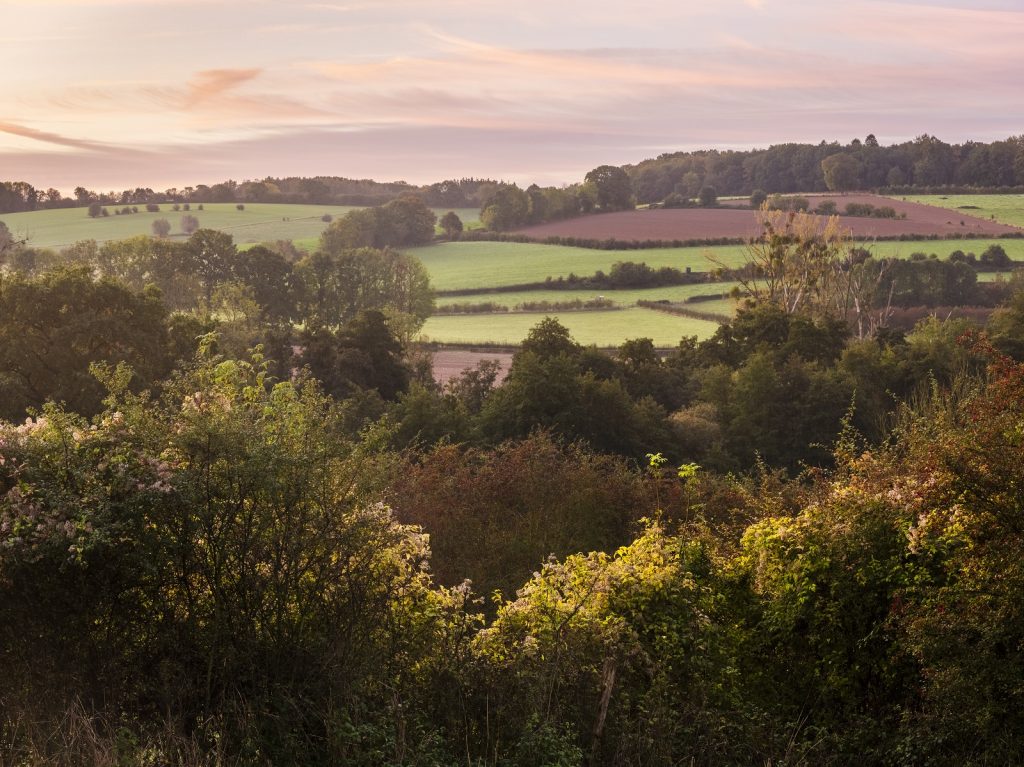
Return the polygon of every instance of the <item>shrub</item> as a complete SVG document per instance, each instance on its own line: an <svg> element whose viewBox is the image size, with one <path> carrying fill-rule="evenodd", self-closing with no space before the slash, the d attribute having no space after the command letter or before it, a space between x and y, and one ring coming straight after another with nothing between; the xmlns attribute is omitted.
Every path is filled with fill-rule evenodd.
<svg viewBox="0 0 1024 767"><path fill-rule="evenodd" d="M1004 248L998 244L992 244L982 252L980 259L980 263L984 265L999 268L1008 268L1012 263Z"/></svg>
<svg viewBox="0 0 1024 767"><path fill-rule="evenodd" d="M717 192L715 188L711 186L703 186L698 193L698 202L703 207L711 207L717 204Z"/></svg>
<svg viewBox="0 0 1024 767"><path fill-rule="evenodd" d="M197 218L190 214L184 214L181 218L180 223L181 231L187 234L193 234L199 227L199 222Z"/></svg>
<svg viewBox="0 0 1024 767"><path fill-rule="evenodd" d="M152 230L154 235L160 238L167 237L170 232L171 228L170 222L164 218L153 220L152 225Z"/></svg>

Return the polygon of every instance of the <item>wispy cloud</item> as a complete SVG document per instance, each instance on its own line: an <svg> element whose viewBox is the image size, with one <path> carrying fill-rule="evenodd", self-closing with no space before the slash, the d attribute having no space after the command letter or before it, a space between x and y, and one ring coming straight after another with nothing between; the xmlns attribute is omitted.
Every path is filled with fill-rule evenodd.
<svg viewBox="0 0 1024 767"><path fill-rule="evenodd" d="M63 136L55 133L31 128L11 122L0 122L0 132L45 143L91 152L98 151L106 151L110 148L102 143Z"/></svg>
<svg viewBox="0 0 1024 767"><path fill-rule="evenodd" d="M262 68L250 68L246 69L223 69L209 70L200 72L189 82L182 107L188 109L193 108L236 88L241 85L254 79L260 75Z"/></svg>

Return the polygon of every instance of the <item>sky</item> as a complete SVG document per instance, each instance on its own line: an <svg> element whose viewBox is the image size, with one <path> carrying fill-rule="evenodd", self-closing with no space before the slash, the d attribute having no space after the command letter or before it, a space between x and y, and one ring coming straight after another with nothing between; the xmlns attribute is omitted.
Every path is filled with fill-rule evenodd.
<svg viewBox="0 0 1024 767"><path fill-rule="evenodd" d="M470 176L554 185L575 182L596 165L634 163L664 152L702 148L752 148L787 142L847 141L873 133L885 145L928 133L951 143L995 140L1024 132L1024 0L700 0L323 0L0 0L0 180L25 180L39 188L115 190L144 186L156 189L276 176L330 175L418 183Z"/></svg>

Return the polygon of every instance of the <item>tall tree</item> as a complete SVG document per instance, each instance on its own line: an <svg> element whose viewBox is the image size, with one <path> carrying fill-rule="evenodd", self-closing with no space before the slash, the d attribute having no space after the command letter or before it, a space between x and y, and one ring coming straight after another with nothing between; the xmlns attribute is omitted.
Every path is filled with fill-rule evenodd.
<svg viewBox="0 0 1024 767"><path fill-rule="evenodd" d="M361 248L341 251L337 256L319 251L295 265L301 293L299 308L305 322L312 325L336 328L352 319L362 310L379 310L387 316L393 331L407 341L433 311L433 294L426 271L421 262L413 256L388 249Z"/></svg>
<svg viewBox="0 0 1024 767"><path fill-rule="evenodd" d="M855 157L847 153L838 153L821 160L821 166L827 187L831 191L845 192L858 188L860 184L861 164Z"/></svg>
<svg viewBox="0 0 1024 767"><path fill-rule="evenodd" d="M521 226L527 222L529 211L529 199L525 192L514 185L506 185L498 186L485 200L481 209L480 220L487 229L494 231L504 231Z"/></svg>
<svg viewBox="0 0 1024 767"><path fill-rule="evenodd" d="M209 229L198 229L189 239L188 244L194 270L202 284L206 305L210 305L213 292L218 283L231 279L237 264L238 254L231 235L220 231Z"/></svg>
<svg viewBox="0 0 1024 767"><path fill-rule="evenodd" d="M439 224L447 239L452 240L457 240L463 231L464 227L463 223L457 214L453 211L449 211L441 217Z"/></svg>
<svg viewBox="0 0 1024 767"><path fill-rule="evenodd" d="M629 209L633 208L632 187L629 177L621 167L606 165L602 165L588 172L585 177L585 182L593 185L596 191L598 208L603 212Z"/></svg>

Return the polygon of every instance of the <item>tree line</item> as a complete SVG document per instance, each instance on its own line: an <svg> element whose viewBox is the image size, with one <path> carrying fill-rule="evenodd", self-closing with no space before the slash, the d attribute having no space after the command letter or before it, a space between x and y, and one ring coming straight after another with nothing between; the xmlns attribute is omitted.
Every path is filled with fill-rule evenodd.
<svg viewBox="0 0 1024 767"><path fill-rule="evenodd" d="M1016 136L999 141L950 144L926 133L913 140L883 147L873 135L847 143L783 144L753 150L705 150L669 153L622 168L629 184L623 197L616 166L603 165L590 172L581 184L569 185L568 189L529 187L526 197L501 190L515 187L507 182L473 178L451 179L419 186L401 182L382 182L323 176L310 178L286 177L170 188L162 191L142 187L106 192L77 187L70 198L55 189L41 190L24 181L0 181L0 213L90 205L131 205L169 203L253 202L369 206L381 205L408 193L419 195L429 206L444 208L487 208L487 201L508 193L517 199L502 201L511 206L517 226L600 210L615 210L626 205L631 196L639 204L669 202L670 206L708 195L702 204L713 203L715 195L748 196L759 189L772 194L854 189L887 189L898 193L990 190L1024 190L1024 138ZM498 215L493 229L514 228Z"/></svg>
<svg viewBox="0 0 1024 767"><path fill-rule="evenodd" d="M84 207L94 204L113 206L177 203L248 203L311 204L349 206L380 206L405 195L416 194L433 207L464 208L479 207L483 201L501 182L485 179L463 178L419 186L401 182L380 182L367 179L355 180L341 177L287 178L269 178L239 182L231 180L211 185L202 184L157 190L147 187L139 187L117 191L100 191L78 186L69 197L54 189L41 190L24 181L0 181L0 214L53 208Z"/></svg>
<svg viewBox="0 0 1024 767"><path fill-rule="evenodd" d="M882 147L873 135L844 144L824 141L818 144L777 144L766 149L738 150L705 150L669 153L627 167L638 203L660 202L673 193L692 199L704 187L713 187L719 195L747 196L759 190L769 193L787 193L841 191L850 189L893 190L904 194L914 190L935 191L951 188L1017 191L1024 187L1024 137L1014 136L1002 141L950 144L925 133L913 140Z"/></svg>

